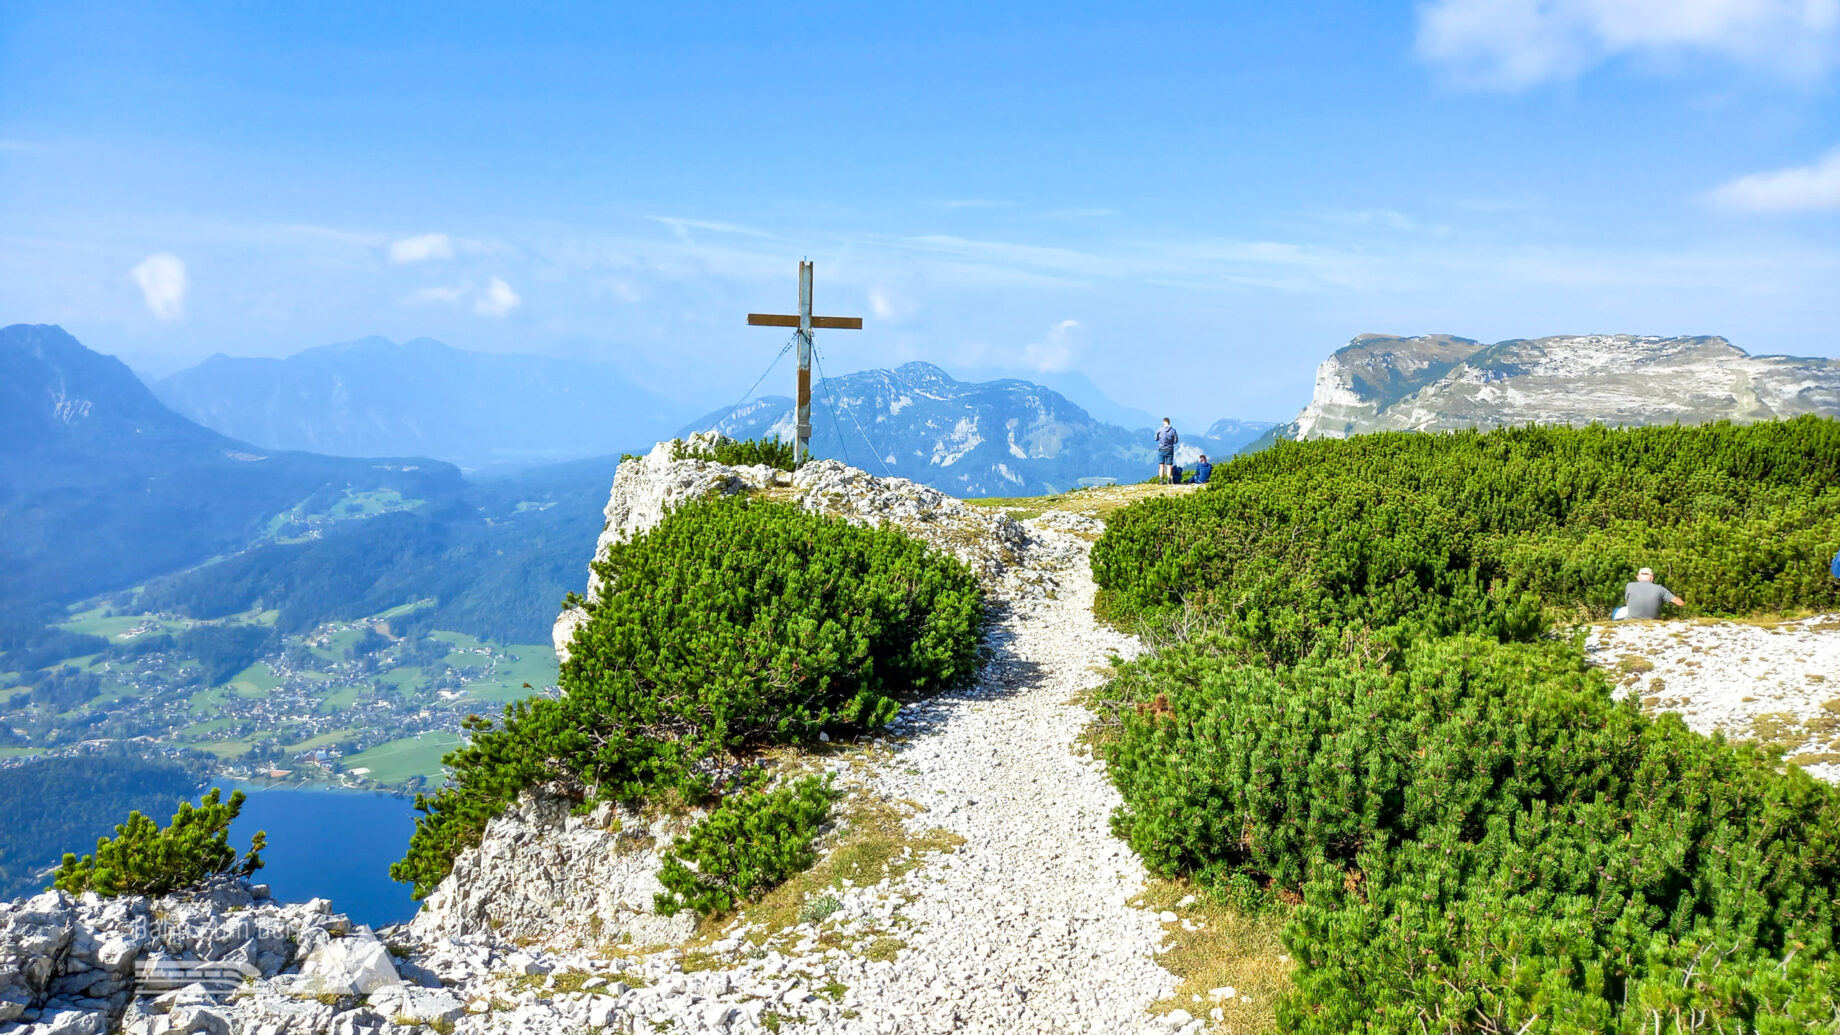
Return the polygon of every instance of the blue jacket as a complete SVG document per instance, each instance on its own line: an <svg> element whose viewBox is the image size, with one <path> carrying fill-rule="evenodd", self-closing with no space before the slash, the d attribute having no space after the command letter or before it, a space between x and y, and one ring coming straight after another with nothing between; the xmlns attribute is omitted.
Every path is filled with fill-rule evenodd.
<svg viewBox="0 0 1840 1035"><path fill-rule="evenodd" d="M1193 477L1191 480L1195 483L1206 483L1211 475L1212 464L1207 462L1197 462L1193 468Z"/></svg>
<svg viewBox="0 0 1840 1035"><path fill-rule="evenodd" d="M1166 448L1175 446L1180 439L1172 425L1158 429L1155 434L1155 442L1159 447Z"/></svg>
<svg viewBox="0 0 1840 1035"><path fill-rule="evenodd" d="M1830 566L1830 571L1835 578L1840 578L1840 553L1837 553Z"/></svg>

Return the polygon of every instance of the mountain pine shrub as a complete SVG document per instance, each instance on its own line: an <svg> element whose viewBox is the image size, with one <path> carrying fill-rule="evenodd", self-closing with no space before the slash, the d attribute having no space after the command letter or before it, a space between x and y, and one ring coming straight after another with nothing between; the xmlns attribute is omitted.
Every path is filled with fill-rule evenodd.
<svg viewBox="0 0 1840 1035"><path fill-rule="evenodd" d="M587 799L638 802L669 790L695 802L715 790L710 774L724 761L761 745L804 743L820 735L880 728L893 718L903 697L935 693L973 674L983 618L982 589L964 564L894 530L856 526L786 505L731 497L682 507L628 543L612 545L595 566L608 589L592 605L560 675L563 696L517 701L498 720L468 719L472 742L444 759L454 772L450 783L433 797L417 797L421 815L407 855L391 872L426 896L449 871L455 854L477 843L487 821L526 788L546 783Z"/></svg>
<svg viewBox="0 0 1840 1035"><path fill-rule="evenodd" d="M266 845L265 831L254 834L249 851L240 858L228 841L228 831L247 797L242 791L234 791L228 801L220 801L220 789L212 788L196 807L184 801L165 829L138 811L131 811L126 822L115 827L116 837L98 839L96 853L79 857L66 852L52 887L72 894L93 891L103 896L134 895L157 896L198 885L217 875L248 877L263 866L259 854Z"/></svg>
<svg viewBox="0 0 1840 1035"><path fill-rule="evenodd" d="M815 860L814 841L839 795L828 779L813 776L774 789L731 794L665 853L665 861L658 875L666 890L654 897L657 913L669 917L686 908L702 916L726 913L772 889L792 875L808 868Z"/></svg>
<svg viewBox="0 0 1840 1035"><path fill-rule="evenodd" d="M790 472L795 469L793 443L782 440L775 436L757 439L737 440L721 437L710 447L693 453L683 440L673 440L672 459L704 459L731 466L749 466L763 464L776 469Z"/></svg>
<svg viewBox="0 0 1840 1035"><path fill-rule="evenodd" d="M1584 660L1579 645L1540 636L1554 617L1607 615L1636 567L1647 564L1694 609L1720 614L1840 606L1825 560L1840 543L1840 422L1806 418L1776 424L1623 430L1534 428L1287 444L1222 466L1203 493L1137 504L1113 519L1093 558L1108 615L1175 637L1161 653L1123 666L1106 696L1125 702L1106 750L1124 799L1113 824L1155 870L1219 887L1254 878L1296 902L1284 938L1298 964L1278 1021L1285 1032L1793 1032L1840 1028L1840 977L1834 948L1840 881L1840 793L1757 749L1691 733L1674 715L1647 719Z"/></svg>

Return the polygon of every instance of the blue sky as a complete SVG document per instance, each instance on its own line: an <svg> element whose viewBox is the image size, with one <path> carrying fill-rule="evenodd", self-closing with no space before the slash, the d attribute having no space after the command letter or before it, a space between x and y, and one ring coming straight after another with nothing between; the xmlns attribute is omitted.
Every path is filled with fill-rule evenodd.
<svg viewBox="0 0 1840 1035"><path fill-rule="evenodd" d="M1723 334L1750 351L1840 356L1840 0L1431 0L1425 3L1211 4L94 4L14 0L0 7L0 322L55 322L146 371L166 373L216 352L269 356L370 334L435 337L462 348L607 358L677 396L723 405L755 378L782 340L741 323L747 310L788 310L800 256L816 261L820 311L866 317L868 329L820 338L831 373L925 358L951 369L1080 369L1122 402L1196 421L1221 416L1286 419L1307 399L1315 364L1355 334L1448 332L1487 340L1561 333Z"/></svg>

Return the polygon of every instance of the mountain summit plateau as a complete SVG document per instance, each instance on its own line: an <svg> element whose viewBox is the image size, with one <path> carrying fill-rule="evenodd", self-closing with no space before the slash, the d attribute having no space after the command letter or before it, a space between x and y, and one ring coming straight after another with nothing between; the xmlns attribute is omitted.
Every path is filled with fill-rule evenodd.
<svg viewBox="0 0 1840 1035"><path fill-rule="evenodd" d="M1274 430L1277 437L1299 439L1333 437L1388 430L1435 431L1532 423L1578 425L1599 422L1615 425L1692 424L1726 419L1744 423L1810 414L1840 417L1840 362L1831 359L1751 355L1719 336L1669 337L1622 335L1557 336L1486 343L1448 335L1405 337L1369 334L1359 336L1319 365L1312 399L1293 421Z"/></svg>

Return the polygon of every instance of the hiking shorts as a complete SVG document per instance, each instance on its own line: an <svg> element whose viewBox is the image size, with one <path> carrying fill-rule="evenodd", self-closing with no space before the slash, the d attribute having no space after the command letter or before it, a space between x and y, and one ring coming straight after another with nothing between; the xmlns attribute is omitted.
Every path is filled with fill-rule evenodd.
<svg viewBox="0 0 1840 1035"><path fill-rule="evenodd" d="M1173 464L1175 451L1173 446L1167 447L1159 447L1158 454L1158 459L1159 465L1168 465Z"/></svg>

